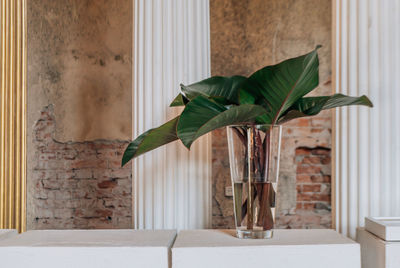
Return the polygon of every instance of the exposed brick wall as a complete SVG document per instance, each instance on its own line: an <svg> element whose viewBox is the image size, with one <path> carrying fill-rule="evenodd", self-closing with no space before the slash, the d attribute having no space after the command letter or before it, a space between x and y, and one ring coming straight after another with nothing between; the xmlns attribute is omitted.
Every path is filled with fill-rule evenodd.
<svg viewBox="0 0 400 268"><path fill-rule="evenodd" d="M76 142L61 143L54 140L55 123L52 105L44 108L34 128L35 165L30 178L35 188L32 207L34 211L29 219L32 229L64 229L77 228L81 229L104 228L128 228L132 227L131 202L132 198L131 169L130 164L123 168L120 167L121 156L128 142L124 141L110 141Z"/></svg>
<svg viewBox="0 0 400 268"><path fill-rule="evenodd" d="M326 174L326 170L331 168L331 149L322 147L312 148L301 147L296 149L297 175L296 177L297 181L296 185L297 195L297 201L296 208L299 209L311 210L318 209L330 209L331 205L331 175Z"/></svg>
<svg viewBox="0 0 400 268"><path fill-rule="evenodd" d="M232 197L225 196L225 188L231 186L228 147L227 143L226 128L213 131L212 137L212 227L224 229L227 228L235 228L234 220L233 203Z"/></svg>
<svg viewBox="0 0 400 268"><path fill-rule="evenodd" d="M296 120L283 127L280 170L278 191L276 228L286 229L317 228L331 228L331 179L330 118L326 116L326 112L317 117L304 118L300 120ZM213 148L213 209L212 222L213 228L234 228L233 213L233 201L231 196L225 196L225 188L231 185L229 169L228 153L225 129L220 129L213 134Z"/></svg>
<svg viewBox="0 0 400 268"><path fill-rule="evenodd" d="M277 220L277 226L280 228L303 229L312 228L331 228L331 171L331 152L330 148L322 147L312 147L314 148L304 147L299 147L295 149L296 181L296 208L294 212L279 216Z"/></svg>

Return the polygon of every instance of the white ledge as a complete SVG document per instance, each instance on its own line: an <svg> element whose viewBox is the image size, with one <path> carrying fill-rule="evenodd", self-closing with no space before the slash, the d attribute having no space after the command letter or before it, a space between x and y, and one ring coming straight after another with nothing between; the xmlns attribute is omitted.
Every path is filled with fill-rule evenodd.
<svg viewBox="0 0 400 268"><path fill-rule="evenodd" d="M29 231L18 236L0 241L0 255L1 265L5 267L16 268L28 267L33 268L51 268L56 267L60 268L83 267L87 268L134 267L156 267L165 268L169 267L170 259L170 249L176 236L176 231L172 230L146 231L126 230L48 230L44 231Z"/></svg>
<svg viewBox="0 0 400 268"><path fill-rule="evenodd" d="M273 239L257 240L243 240L235 238L233 230L202 230L182 231L176 237L176 231L164 230L153 231L119 230L53 230L51 231L30 231L17 236L7 238L0 241L0 258L2 267L15 268L29 267L34 268L72 267L99 268L120 267L157 267L164 268L171 267L171 255L170 250L173 243L172 254L172 268L223 267L235 268L252 267L268 267L281 268L285 267L330 268L336 267L347 268L360 268L360 249L358 244L332 230L275 230Z"/></svg>
<svg viewBox="0 0 400 268"><path fill-rule="evenodd" d="M196 268L205 267L209 268L220 267L240 268L247 267L263 267L286 268L290 267L325 268L360 268L360 248L358 244L332 230L327 230L315 229L313 230L275 230L273 239L251 240L247 239L243 240L234 237L234 231L230 230L204 230L182 231L179 233L172 249L173 268L180 268L187 267Z"/></svg>

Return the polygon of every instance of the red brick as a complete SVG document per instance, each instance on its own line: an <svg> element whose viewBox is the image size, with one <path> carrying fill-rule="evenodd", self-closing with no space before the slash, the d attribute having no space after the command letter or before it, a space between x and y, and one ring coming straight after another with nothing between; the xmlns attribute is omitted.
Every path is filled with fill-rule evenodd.
<svg viewBox="0 0 400 268"><path fill-rule="evenodd" d="M104 217L112 216L113 214L112 210L108 209L99 209L97 210L96 211L96 212L99 216Z"/></svg>
<svg viewBox="0 0 400 268"><path fill-rule="evenodd" d="M320 184L316 184L306 185L306 184L302 186L302 191L305 192L320 192L321 190L321 186Z"/></svg>
<svg viewBox="0 0 400 268"><path fill-rule="evenodd" d="M105 160L95 159L93 160L83 160L75 161L69 165L71 166L70 167L74 169L95 168L105 168L107 167L107 163Z"/></svg>
<svg viewBox="0 0 400 268"><path fill-rule="evenodd" d="M60 181L51 179L52 180L47 179L49 180L42 180L43 188L46 189L60 189L61 187L61 183Z"/></svg>
<svg viewBox="0 0 400 268"><path fill-rule="evenodd" d="M311 154L311 150L306 148L296 148L295 153L297 155L309 155Z"/></svg>
<svg viewBox="0 0 400 268"><path fill-rule="evenodd" d="M321 172L321 168L317 166L301 165L300 164L297 168L297 174L319 174Z"/></svg>
<svg viewBox="0 0 400 268"><path fill-rule="evenodd" d="M127 168L121 169L123 168L119 168L115 169L108 169L109 173L110 171L110 176L113 177L123 178L128 177L131 175L131 169L125 169Z"/></svg>
<svg viewBox="0 0 400 268"><path fill-rule="evenodd" d="M310 177L312 182L331 182L331 177L329 175L325 175L320 174L316 175L313 175Z"/></svg>
<svg viewBox="0 0 400 268"><path fill-rule="evenodd" d="M314 127L318 127L330 129L332 123L331 118L327 117L313 117L315 118L310 118L310 124Z"/></svg>
<svg viewBox="0 0 400 268"><path fill-rule="evenodd" d="M331 154L331 150L330 149L320 148L316 148L318 149L314 149L310 152L314 155L329 155Z"/></svg>
<svg viewBox="0 0 400 268"><path fill-rule="evenodd" d="M120 160L122 157L122 152L111 149L101 149L97 150L97 155L102 158L112 159L116 159Z"/></svg>
<svg viewBox="0 0 400 268"><path fill-rule="evenodd" d="M303 207L305 210L311 210L315 209L315 203L308 202L304 202Z"/></svg>
<svg viewBox="0 0 400 268"><path fill-rule="evenodd" d="M74 160L76 158L77 154L77 152L73 150L66 149L61 152L61 156L60 157L65 160Z"/></svg>
<svg viewBox="0 0 400 268"><path fill-rule="evenodd" d="M330 195L322 194L312 194L312 199L310 200L315 201L331 201L331 197Z"/></svg>
<svg viewBox="0 0 400 268"><path fill-rule="evenodd" d="M302 161L302 164L321 164L321 160L323 160L319 157L311 156L306 156L308 157L304 157Z"/></svg>
<svg viewBox="0 0 400 268"><path fill-rule="evenodd" d="M100 189L113 188L117 186L117 181L115 180L106 180L108 181L103 181L99 183L98 182L98 186Z"/></svg>
<svg viewBox="0 0 400 268"><path fill-rule="evenodd" d="M310 194L298 193L297 196L297 201L313 201L312 199L312 195Z"/></svg>
<svg viewBox="0 0 400 268"><path fill-rule="evenodd" d="M331 164L331 158L332 157L329 156L321 158L321 163L326 165Z"/></svg>
<svg viewBox="0 0 400 268"><path fill-rule="evenodd" d="M108 161L108 168L112 169L115 168L120 168L121 166L121 159L123 158L113 161ZM126 166L128 166L127 164Z"/></svg>
<svg viewBox="0 0 400 268"><path fill-rule="evenodd" d="M51 152L47 153L41 153L39 157L40 160L52 160L56 159L56 154L54 152Z"/></svg>
<svg viewBox="0 0 400 268"><path fill-rule="evenodd" d="M296 185L296 189L298 193L304 192L303 191L302 186L303 185L300 184Z"/></svg>
<svg viewBox="0 0 400 268"><path fill-rule="evenodd" d="M295 122L297 126L302 127L308 127L310 123L310 119L308 118L300 118L295 121Z"/></svg>
<svg viewBox="0 0 400 268"><path fill-rule="evenodd" d="M296 179L298 184L299 183L310 183L312 182L311 177L310 175L304 174L297 174Z"/></svg>
<svg viewBox="0 0 400 268"><path fill-rule="evenodd" d="M98 150L103 149L110 149L115 150L116 144L114 143L97 143L92 145Z"/></svg>
<svg viewBox="0 0 400 268"><path fill-rule="evenodd" d="M324 129L322 128L312 128L311 131L313 133L320 133L324 131Z"/></svg>

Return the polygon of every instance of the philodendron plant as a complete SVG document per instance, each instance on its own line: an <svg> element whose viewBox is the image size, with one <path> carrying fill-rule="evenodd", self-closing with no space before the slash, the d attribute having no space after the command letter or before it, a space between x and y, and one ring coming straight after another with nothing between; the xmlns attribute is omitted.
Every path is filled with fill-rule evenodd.
<svg viewBox="0 0 400 268"><path fill-rule="evenodd" d="M296 118L316 115L323 110L350 105L363 105L372 107L372 103L366 96L352 97L340 94L335 94L330 96L304 97L319 85L319 64L317 52L319 45L316 49L307 54L295 58L289 59L275 65L265 67L257 71L248 77L240 76L234 76L228 77L216 76L188 85L181 85L181 92L172 102L170 106L184 106L182 113L178 116L157 128L150 129L139 136L129 144L124 153L122 160L123 166L133 158L166 144L179 139L188 149L197 138L216 129L230 125L253 124L263 124L274 125L281 124Z"/></svg>

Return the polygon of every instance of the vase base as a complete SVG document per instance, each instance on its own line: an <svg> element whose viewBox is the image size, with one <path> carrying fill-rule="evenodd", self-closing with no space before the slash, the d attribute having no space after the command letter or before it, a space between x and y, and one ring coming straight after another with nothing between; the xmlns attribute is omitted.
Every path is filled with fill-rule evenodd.
<svg viewBox="0 0 400 268"><path fill-rule="evenodd" d="M242 239L269 239L273 237L273 230L242 230L238 229L237 231L236 229L236 234L237 238Z"/></svg>

